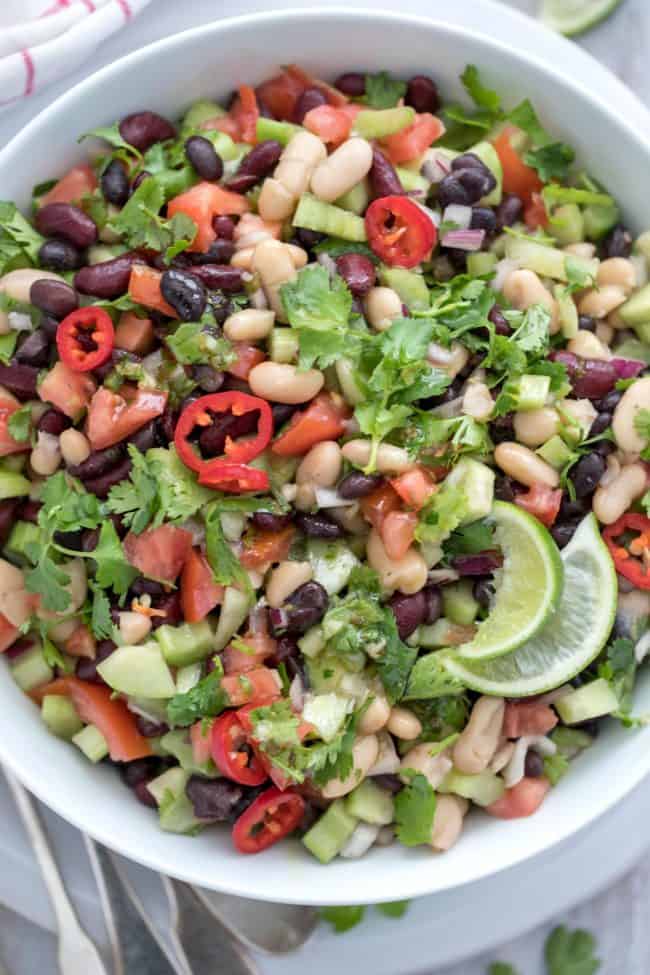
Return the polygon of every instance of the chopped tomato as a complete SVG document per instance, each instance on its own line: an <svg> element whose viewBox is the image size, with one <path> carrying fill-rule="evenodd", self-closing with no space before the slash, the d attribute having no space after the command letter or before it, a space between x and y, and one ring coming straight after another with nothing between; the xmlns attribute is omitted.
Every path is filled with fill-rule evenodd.
<svg viewBox="0 0 650 975"><path fill-rule="evenodd" d="M192 549L187 558L182 570L180 586L181 594L181 605L184 618L186 622L198 622L202 620L218 605L222 602L225 588L215 582L212 570L209 565L205 556L197 549Z"/></svg>
<svg viewBox="0 0 650 975"><path fill-rule="evenodd" d="M138 569L146 577L164 582L173 583L180 573L192 550L192 537L190 532L170 524L164 524L156 528L147 530L137 535L131 532L124 539L124 550L128 561Z"/></svg>
<svg viewBox="0 0 650 975"><path fill-rule="evenodd" d="M140 318L132 312L123 312L115 329L115 347L128 351L140 356L146 356L153 348L155 341L152 319L148 318Z"/></svg>
<svg viewBox="0 0 650 975"><path fill-rule="evenodd" d="M562 500L562 489L553 489L541 483L535 483L527 491L516 495L515 503L531 514L547 527L551 527L555 521L559 512Z"/></svg>
<svg viewBox="0 0 650 975"><path fill-rule="evenodd" d="M77 421L88 407L92 396L96 389L96 384L91 376L71 370L62 362L58 360L38 386L38 394L40 399L51 404L74 421Z"/></svg>
<svg viewBox="0 0 650 975"><path fill-rule="evenodd" d="M24 442L16 441L9 431L8 423L10 418L21 406L20 402L11 395L7 391L3 391L0 397L0 457L9 455L31 449L29 441Z"/></svg>
<svg viewBox="0 0 650 975"><path fill-rule="evenodd" d="M505 127L493 143L503 169L503 189L505 193L511 193L520 197L526 206L531 202L533 194L542 192L543 184L536 170L526 165L514 148L511 141L514 131L512 127Z"/></svg>
<svg viewBox="0 0 650 975"><path fill-rule="evenodd" d="M399 561L404 557L414 541L415 531L418 521L418 514L413 511L402 511L396 510L388 513L382 523L380 533L388 558Z"/></svg>
<svg viewBox="0 0 650 975"><path fill-rule="evenodd" d="M39 700L48 695L54 695L70 697L81 719L86 723L95 725L106 739L109 749L110 756L113 761L127 762L150 756L152 752L150 743L138 730L136 723L136 715L130 711L124 701L114 697L111 688L85 682L74 677L63 677L38 689L32 696Z"/></svg>
<svg viewBox="0 0 650 975"><path fill-rule="evenodd" d="M165 409L168 393L154 390L141 389L126 384L116 393L102 386L93 396L89 408L86 432L93 450L100 450L119 442L134 433L151 420L161 415Z"/></svg>
<svg viewBox="0 0 650 975"><path fill-rule="evenodd" d="M296 64L291 64L286 67L287 74L299 83L303 85L303 89L313 87L321 91L327 98L329 104L339 107L346 105L349 98L336 88L321 80L314 77Z"/></svg>
<svg viewBox="0 0 650 975"><path fill-rule="evenodd" d="M417 511L421 509L432 495L437 491L437 484L428 469L421 467L415 467L397 477L390 480L390 484L399 495L403 502L409 507Z"/></svg>
<svg viewBox="0 0 650 975"><path fill-rule="evenodd" d="M19 627L13 625L10 621L4 614L0 613L0 654L9 649L16 640L20 632Z"/></svg>
<svg viewBox="0 0 650 975"><path fill-rule="evenodd" d="M97 180L94 172L90 165L84 164L74 167L64 176L38 201L39 208L54 203L78 203L86 196L90 195L97 187Z"/></svg>
<svg viewBox="0 0 650 975"><path fill-rule="evenodd" d="M329 104L340 107L348 102L345 95L326 83L312 77L296 65L290 65L279 74L258 86L256 91L259 101L267 107L276 119L288 121L292 121L297 100L307 88L316 87L327 97Z"/></svg>
<svg viewBox="0 0 650 975"><path fill-rule="evenodd" d="M283 792L275 787L271 787L257 797L235 822L232 835L234 845L240 853L258 853L276 843L295 830L301 822L305 808L305 801L297 792L288 790Z"/></svg>
<svg viewBox="0 0 650 975"><path fill-rule="evenodd" d="M369 244L375 254L388 265L406 268L412 268L419 264L429 256L437 241L437 229L428 215L417 203L405 196L386 196L374 200L367 209L365 216L365 226Z"/></svg>
<svg viewBox="0 0 650 975"><path fill-rule="evenodd" d="M530 735L545 735L558 724L558 718L554 711L547 705L542 703L538 700L526 700L524 701L510 702L506 704L503 728L503 734L508 738L517 738Z"/></svg>
<svg viewBox="0 0 650 975"><path fill-rule="evenodd" d="M540 806L550 788L550 781L544 777L534 778L525 776L518 784L507 790L502 797L486 807L486 812L496 818L507 819L522 818L532 815Z"/></svg>
<svg viewBox="0 0 650 975"><path fill-rule="evenodd" d="M420 155L444 134L445 126L440 119L429 113L418 114L410 126L382 140L381 144L384 151L392 163L397 165L415 159Z"/></svg>
<svg viewBox="0 0 650 975"><path fill-rule="evenodd" d="M259 113L255 91L251 86L241 85L238 89L238 95L229 113L230 117L237 127L239 141L254 145L257 140L256 132Z"/></svg>
<svg viewBox="0 0 650 975"><path fill-rule="evenodd" d="M144 264L134 264L131 270L128 287L128 294L135 302L147 308L159 311L169 317L178 318L177 312L163 297L161 291L161 283L162 273Z"/></svg>
<svg viewBox="0 0 650 975"><path fill-rule="evenodd" d="M253 634L249 632L240 639L247 647L246 651L238 649L229 644L225 649L222 656L225 674L240 673L255 669L263 664L265 660L277 651L277 642L267 633Z"/></svg>
<svg viewBox="0 0 650 975"><path fill-rule="evenodd" d="M345 431L345 421L349 414L348 408L338 396L335 400L329 393L321 393L310 403L306 409L293 414L287 427L273 443L272 452L281 456L296 456L304 454L314 445L324 440L337 440Z"/></svg>
<svg viewBox="0 0 650 975"><path fill-rule="evenodd" d="M347 139L351 131L353 120L350 113L342 109L329 105L320 105L308 111L303 120L303 126L321 139L324 143L338 145Z"/></svg>
<svg viewBox="0 0 650 975"><path fill-rule="evenodd" d="M400 510L401 506L400 497L390 483L384 482L367 495L361 499L360 504L361 511L365 519L375 528L379 531L387 516L392 512Z"/></svg>
<svg viewBox="0 0 650 975"><path fill-rule="evenodd" d="M243 342L234 342L233 349L237 356L236 360L226 367L226 371L240 379L247 380L251 370L266 359L264 351L256 347Z"/></svg>
<svg viewBox="0 0 650 975"><path fill-rule="evenodd" d="M246 704L260 705L269 704L281 697L280 679L276 672L262 666L242 674L227 675L222 678L221 685L228 696L231 705L237 708Z"/></svg>
<svg viewBox="0 0 650 975"><path fill-rule="evenodd" d="M189 251L205 252L216 239L216 233L212 225L213 218L218 215L231 215L242 214L250 209L247 199L240 194L225 190L216 184L203 181L168 202L167 211L169 219L178 213L184 213L197 223L197 232Z"/></svg>
<svg viewBox="0 0 650 975"><path fill-rule="evenodd" d="M531 201L525 209L524 214L524 219L526 224L531 230L535 230L539 228L547 228L549 220L545 204L542 195L536 192L532 193Z"/></svg>
<svg viewBox="0 0 650 975"><path fill-rule="evenodd" d="M251 543L245 544L240 556L240 564L247 569L257 569L275 562L283 561L287 558L294 534L293 525L289 525L277 532L267 531L257 531Z"/></svg>
<svg viewBox="0 0 650 975"><path fill-rule="evenodd" d="M212 721L205 719L200 719L191 726L190 731L190 739L192 747L194 761L198 764L203 764L211 760L212 756L211 745L211 735Z"/></svg>
<svg viewBox="0 0 650 975"><path fill-rule="evenodd" d="M70 656L77 657L81 657L94 660L96 656L96 641L89 627L84 624L80 624L65 642L65 650Z"/></svg>
<svg viewBox="0 0 650 975"><path fill-rule="evenodd" d="M222 774L233 781L248 786L259 786L267 779L267 772L258 755L257 750L251 747L247 734L240 721L237 713L230 711L219 716L213 723L211 733L211 753L215 764Z"/></svg>

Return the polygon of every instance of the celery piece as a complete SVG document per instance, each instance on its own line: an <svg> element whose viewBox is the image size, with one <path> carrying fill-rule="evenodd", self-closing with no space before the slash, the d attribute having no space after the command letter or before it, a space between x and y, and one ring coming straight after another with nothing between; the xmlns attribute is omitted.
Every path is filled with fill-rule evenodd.
<svg viewBox="0 0 650 975"><path fill-rule="evenodd" d="M293 137L295 135L303 130L301 126L288 122L278 121L262 117L260 117L257 122L256 133L258 142L272 140L279 142L281 145L286 146Z"/></svg>
<svg viewBox="0 0 650 975"><path fill-rule="evenodd" d="M365 223L363 218L332 204L325 203L309 193L304 193L300 199L293 218L293 226L312 230L351 241L362 242L366 241Z"/></svg>
<svg viewBox="0 0 650 975"><path fill-rule="evenodd" d="M73 742L93 764L96 764L104 759L109 753L109 748L106 739L100 730L94 725L90 724L77 733L72 738Z"/></svg>
<svg viewBox="0 0 650 975"><path fill-rule="evenodd" d="M363 110L358 113L354 122L354 128L356 133L364 138L371 139L383 138L397 133L411 125L415 119L415 110L407 106L378 110Z"/></svg>
<svg viewBox="0 0 650 975"><path fill-rule="evenodd" d="M209 623L205 620L197 623L185 623L178 626L162 625L155 631L154 635L159 644L166 662L170 665L180 667L206 659L214 649L214 635Z"/></svg>

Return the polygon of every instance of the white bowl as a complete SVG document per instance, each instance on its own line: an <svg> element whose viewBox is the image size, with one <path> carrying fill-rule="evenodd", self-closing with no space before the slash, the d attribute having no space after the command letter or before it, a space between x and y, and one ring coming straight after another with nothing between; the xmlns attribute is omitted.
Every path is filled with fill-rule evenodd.
<svg viewBox="0 0 650 975"><path fill-rule="evenodd" d="M641 183L650 161L650 145L601 100L606 93L588 91L557 68L518 52L512 31L501 42L441 22L391 14L327 8L245 16L188 31L135 52L87 79L46 109L0 153L0 197L27 206L32 186L61 172L84 156L76 141L81 133L144 107L175 117L197 97L224 97L239 83L258 83L282 64L297 62L329 80L346 69L388 69L404 78L419 72L434 75L447 98L462 96L457 78L467 63L475 63L510 105L529 95L551 131L574 145L584 163L621 201L627 222L638 231L650 226L650 200ZM8 765L36 795L66 819L115 850L150 867L208 888L260 899L312 904L373 902L400 899L441 891L487 876L543 851L587 825L626 795L650 768L650 730L635 733L609 726L532 818L508 823L474 814L457 846L442 857L423 849L409 850L397 845L373 852L360 861L336 861L324 869L297 844L281 844L259 856L242 857L234 851L226 828L212 829L193 839L160 832L152 812L139 805L110 768L91 766L76 750L47 733L37 711L2 667L0 671L0 760ZM638 711L650 711L650 681L644 680L635 698Z"/></svg>

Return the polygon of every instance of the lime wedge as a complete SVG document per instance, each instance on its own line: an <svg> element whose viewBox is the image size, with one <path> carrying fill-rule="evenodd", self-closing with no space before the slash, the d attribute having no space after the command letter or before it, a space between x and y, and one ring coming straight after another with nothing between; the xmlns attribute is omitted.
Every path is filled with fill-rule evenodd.
<svg viewBox="0 0 650 975"><path fill-rule="evenodd" d="M531 638L543 627L558 602L562 586L563 568L559 551L547 529L536 519L516 505L503 502L495 502L489 519L495 527L495 539L504 556L503 567L495 574L496 597L489 616L480 624L475 639L458 647L458 656L465 661L474 661L497 657L510 652Z"/></svg>
<svg viewBox="0 0 650 975"><path fill-rule="evenodd" d="M609 16L623 0L543 0L540 15L542 22L553 29L567 36L573 36L586 31Z"/></svg>
<svg viewBox="0 0 650 975"><path fill-rule="evenodd" d="M443 661L448 671L475 690L486 694L510 697L524 697L548 691L570 680L595 658L608 640L614 621L617 603L617 578L610 555L601 537L595 517L592 513L583 520L568 546L562 552L564 567L564 587L557 609L540 633L515 651L496 660L473 664L447 651Z"/></svg>

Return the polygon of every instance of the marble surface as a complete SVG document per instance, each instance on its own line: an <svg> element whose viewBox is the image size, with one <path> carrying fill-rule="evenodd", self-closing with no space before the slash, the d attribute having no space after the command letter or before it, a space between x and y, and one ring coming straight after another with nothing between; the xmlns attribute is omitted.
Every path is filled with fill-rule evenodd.
<svg viewBox="0 0 650 975"><path fill-rule="evenodd" d="M650 886L650 857L649 853L635 869L606 892L553 922L502 947L496 952L456 966L439 971L438 975L486 975L488 964L495 959L511 962L521 975L543 975L542 951L545 938L555 924L564 923L572 927L580 926L594 931L598 938L602 975L646 975L650 970L650 928L648 924L647 892ZM650 48L650 3L646 0L625 0L616 14L579 41L582 45L609 67L638 94L646 105L650 105L650 75L646 69L647 53ZM0 907L0 954L12 975L33 975L37 972L47 975L56 971L56 946L53 936ZM171 30L174 14L178 13L179 0L155 0L156 16L150 11L122 35L105 46L91 65L76 74L74 81L126 50L165 35ZM0 125L0 141L5 142L32 116L70 84L63 82L4 116ZM188 22L196 23L212 18L220 6L212 0L183 0L183 8L192 14ZM536 11L539 0L510 0L510 5L528 13ZM432 944L432 966L435 962L435 948Z"/></svg>

